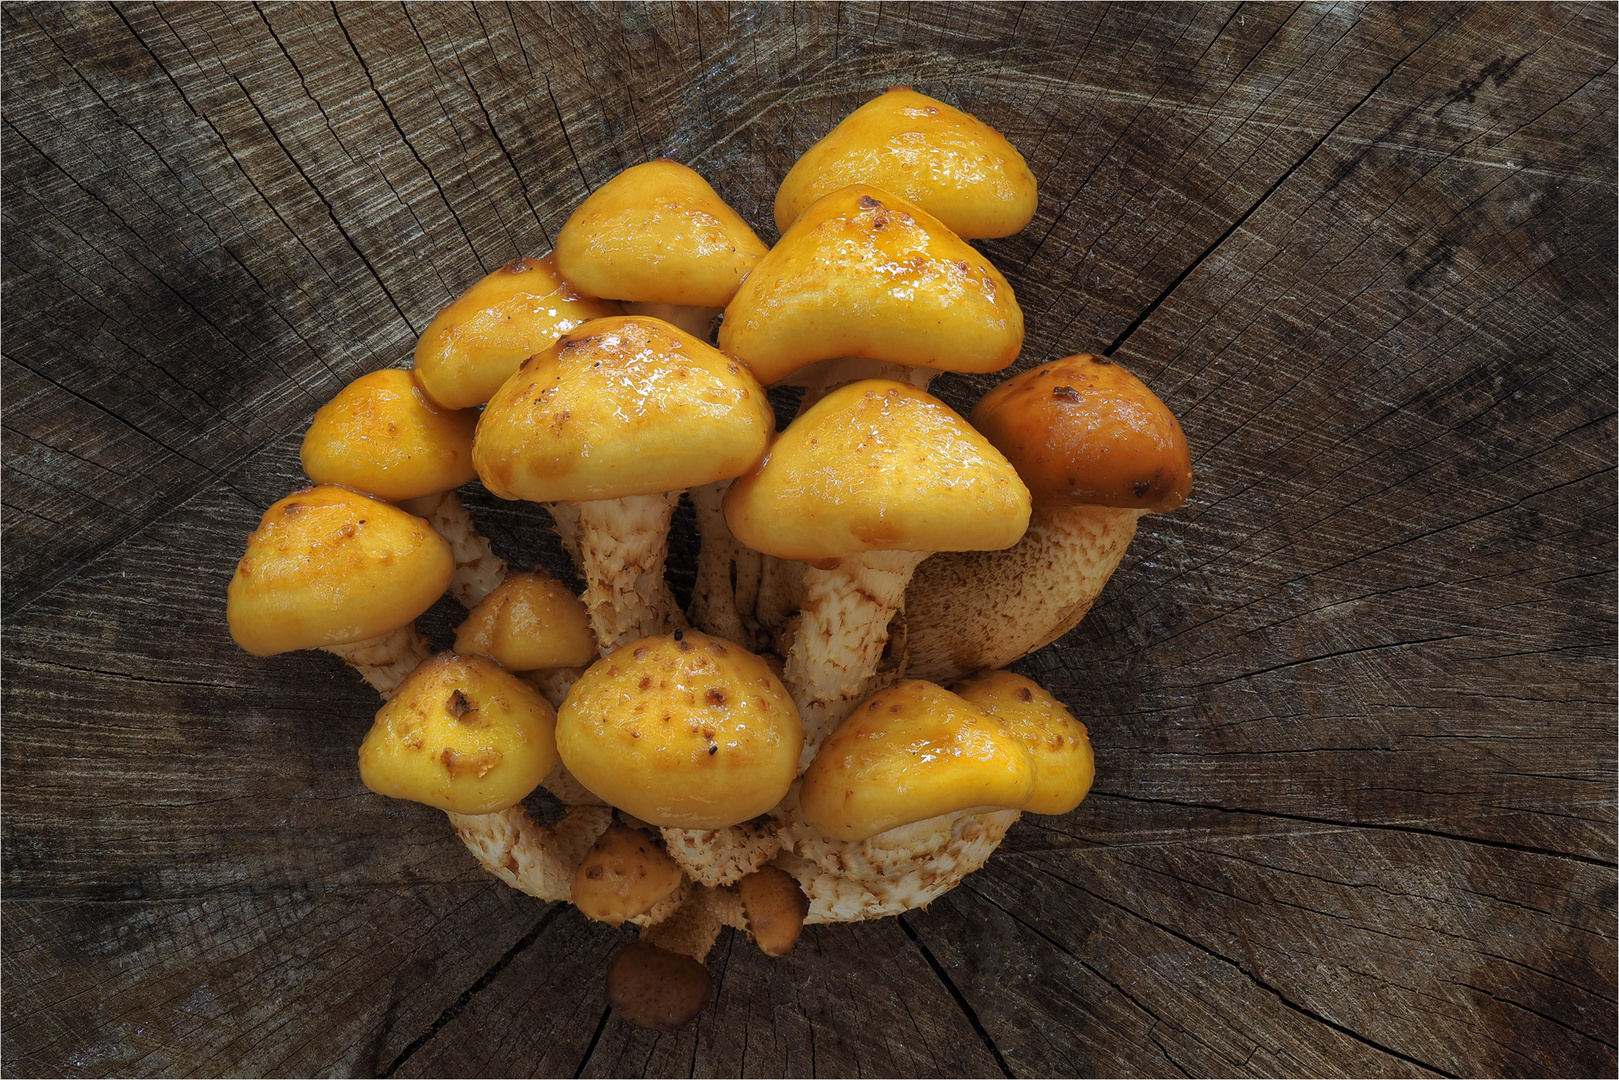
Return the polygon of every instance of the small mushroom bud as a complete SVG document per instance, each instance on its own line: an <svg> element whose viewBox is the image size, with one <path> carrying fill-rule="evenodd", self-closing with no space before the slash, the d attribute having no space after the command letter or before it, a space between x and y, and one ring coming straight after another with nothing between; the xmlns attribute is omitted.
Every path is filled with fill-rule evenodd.
<svg viewBox="0 0 1619 1080"><path fill-rule="evenodd" d="M1033 681L1009 671L985 672L953 687L953 692L996 718L1015 737L1023 741L1034 763L1035 778L1032 793L1024 811L1042 814L1064 814L1081 804L1095 777L1094 756L1085 725L1073 717L1065 705Z"/></svg>
<svg viewBox="0 0 1619 1080"><path fill-rule="evenodd" d="M588 789L608 803L653 826L719 830L771 810L787 792L794 777L803 738L800 717L785 687L763 660L737 646L692 630L625 644L597 662L576 682L559 712L558 747L566 767Z"/></svg>
<svg viewBox="0 0 1619 1080"><path fill-rule="evenodd" d="M596 644L585 605L559 581L541 571L511 574L470 612L466 620L456 629L455 652L489 655L514 672L588 666L596 657Z"/></svg>
<svg viewBox="0 0 1619 1080"><path fill-rule="evenodd" d="M515 805L534 790L557 763L554 711L537 690L484 657L445 653L421 665L403 683L391 701L380 710L358 753L361 779L369 789L380 794L412 800L455 813L473 815L493 813Z"/></svg>
<svg viewBox="0 0 1619 1080"><path fill-rule="evenodd" d="M779 957L789 953L801 934L809 905L808 899L796 880L778 867L765 866L741 879L737 887L746 916L749 931L762 951L768 956Z"/></svg>
<svg viewBox="0 0 1619 1080"><path fill-rule="evenodd" d="M252 536L228 588L227 617L234 640L251 654L267 656L298 649L337 646L376 637L406 626L442 596L456 568L449 547L428 523L382 501L344 488L325 486L300 490L269 507Z"/></svg>
<svg viewBox="0 0 1619 1080"><path fill-rule="evenodd" d="M673 1031L695 1018L710 998L711 978L705 965L692 958L667 951L644 941L638 940L626 946L615 958L607 974L606 991L608 1005L633 1024L658 1031Z"/></svg>
<svg viewBox="0 0 1619 1080"><path fill-rule="evenodd" d="M471 452L477 414L472 410L450 411L430 401L409 371L379 370L360 376L316 412L299 452L304 470L316 483L344 485L394 502L448 492L476 478Z"/></svg>
<svg viewBox="0 0 1619 1080"><path fill-rule="evenodd" d="M1022 808L1030 797L1034 778L1033 762L1025 746L990 715L939 686L917 680L903 680L863 701L826 741L804 776L800 800L806 823L829 839L854 843L901 825L975 807Z"/></svg>
<svg viewBox="0 0 1619 1080"><path fill-rule="evenodd" d="M928 211L961 237L970 239L1009 236L1027 225L1037 208L1036 180L1020 153L998 131L967 113L899 85L857 109L800 157L783 181L774 203L777 228L783 232L818 198L851 183L871 184L905 197Z"/></svg>
<svg viewBox="0 0 1619 1080"><path fill-rule="evenodd" d="M619 314L618 304L582 295L560 277L551 255L541 259L518 258L478 281L434 318L416 345L413 371L430 398L450 409L461 409L484 404L526 358L552 345L563 333L590 319Z"/></svg>
<svg viewBox="0 0 1619 1080"><path fill-rule="evenodd" d="M651 832L615 824L602 834L580 864L573 879L572 901L586 917L615 926L651 911L681 888L685 880L679 867L657 844Z"/></svg>

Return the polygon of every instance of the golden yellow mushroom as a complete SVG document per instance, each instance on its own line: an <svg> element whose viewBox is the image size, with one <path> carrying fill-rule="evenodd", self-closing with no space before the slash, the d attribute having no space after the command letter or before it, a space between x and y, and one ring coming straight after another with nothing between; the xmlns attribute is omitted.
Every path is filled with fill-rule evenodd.
<svg viewBox="0 0 1619 1080"><path fill-rule="evenodd" d="M227 616L233 638L246 650L262 657L297 649L341 646L377 637L408 625L443 595L455 568L449 546L425 521L382 501L344 488L321 486L298 491L271 506L250 538L228 589Z"/></svg>
<svg viewBox="0 0 1619 1080"><path fill-rule="evenodd" d="M485 657L444 653L419 666L379 712L359 751L360 776L367 788L379 794L408 799L458 814L486 814L512 807L533 791L556 764L555 713L538 691Z"/></svg>
<svg viewBox="0 0 1619 1080"><path fill-rule="evenodd" d="M456 629L455 652L489 655L510 670L517 672L587 666L598 656L585 605L561 583L542 571L511 574L470 612L466 620Z"/></svg>
<svg viewBox="0 0 1619 1080"><path fill-rule="evenodd" d="M1031 220L1037 205L1036 180L1020 153L996 129L949 105L899 85L854 111L800 157L783 181L774 203L777 228L783 232L817 199L849 184L866 183L891 191L921 206L961 237L970 239L1008 236L1021 230Z"/></svg>
<svg viewBox="0 0 1619 1080"><path fill-rule="evenodd" d="M803 735L798 713L784 686L762 659L735 645L692 630L627 643L594 664L572 688L558 715L558 747L564 763L575 778L604 801L654 826L690 829L719 829L746 821L773 808L786 793L796 773Z"/></svg>
<svg viewBox="0 0 1619 1080"><path fill-rule="evenodd" d="M863 701L825 742L805 775L800 795L805 822L830 839L855 843L895 827L975 807L1022 808L1029 799L1035 778L1034 764L1024 744L991 715L936 685L918 680L903 680Z"/></svg>
<svg viewBox="0 0 1619 1080"><path fill-rule="evenodd" d="M380 370L363 375L349 384L316 412L299 451L304 470L315 483L348 486L394 502L450 491L477 478L472 463L472 441L478 415L472 410L447 410L429 400L409 370Z"/></svg>
<svg viewBox="0 0 1619 1080"><path fill-rule="evenodd" d="M804 213L746 279L727 308L718 338L720 347L748 362L762 383L771 384L812 363L845 356L908 366L967 372L996 372L1015 361L1024 339L1024 322L1010 285L991 262L927 212L899 196L869 185L853 185L823 197Z"/></svg>
<svg viewBox="0 0 1619 1080"><path fill-rule="evenodd" d="M462 409L485 403L526 358L552 345L563 333L590 319L619 314L618 304L583 295L559 276L552 255L540 259L518 258L483 278L437 314L415 346L414 372L430 398L449 409Z"/></svg>
<svg viewBox="0 0 1619 1080"><path fill-rule="evenodd" d="M1021 740L1030 753L1036 771L1033 789L1024 811L1052 815L1066 813L1078 806L1091 788L1095 774L1094 756L1085 725L1073 717L1064 704L1031 680L1006 670L983 673L952 687L954 693L998 719L1010 734Z"/></svg>

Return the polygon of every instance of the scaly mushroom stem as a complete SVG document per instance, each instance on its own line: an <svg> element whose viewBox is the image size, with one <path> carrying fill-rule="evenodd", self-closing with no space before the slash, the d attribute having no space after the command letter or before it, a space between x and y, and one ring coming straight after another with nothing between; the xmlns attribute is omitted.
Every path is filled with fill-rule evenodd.
<svg viewBox="0 0 1619 1080"><path fill-rule="evenodd" d="M571 687L584 674L584 669L575 667L564 667L554 669L523 672L519 673L520 677L534 685L554 708L560 709Z"/></svg>
<svg viewBox="0 0 1619 1080"><path fill-rule="evenodd" d="M666 828L660 829L667 853L685 873L701 884L712 887L728 886L764 865L782 849L782 842L779 835L779 822L771 818L762 818L721 829L710 830Z"/></svg>
<svg viewBox="0 0 1619 1080"><path fill-rule="evenodd" d="M689 492L694 505L700 542L690 615L693 624L705 632L738 644L752 651L761 651L769 643L753 614L758 598L763 556L745 547L730 531L723 514L722 498L731 481L726 480L693 488Z"/></svg>
<svg viewBox="0 0 1619 1080"><path fill-rule="evenodd" d="M619 499L578 502L578 567L587 587L583 596L602 655L621 644L644 637L668 633L687 624L664 577L668 533L679 491L664 494L631 496Z"/></svg>
<svg viewBox="0 0 1619 1080"><path fill-rule="evenodd" d="M776 385L798 385L804 387L797 414L801 414L827 394L841 386L866 379L879 378L908 383L924 391L941 371L935 369L856 357L842 357L817 362L795 371Z"/></svg>
<svg viewBox="0 0 1619 1080"><path fill-rule="evenodd" d="M711 342L713 338L714 321L724 308L694 306L655 302L622 301L621 305L625 313L631 315L644 315L668 322L705 342Z"/></svg>
<svg viewBox="0 0 1619 1080"><path fill-rule="evenodd" d="M841 722L855 702L869 690L869 680L876 673L888 638L889 623L903 606L906 587L916 569L930 553L906 551L869 551L840 558L831 569L807 568L804 575L801 616L786 656L784 681L792 692L804 722L805 740L801 768L811 761L825 736Z"/></svg>
<svg viewBox="0 0 1619 1080"><path fill-rule="evenodd" d="M740 899L734 892L695 885L681 906L665 919L643 932L641 940L673 953L690 957L700 962L706 958L723 926L746 930L746 916Z"/></svg>
<svg viewBox="0 0 1619 1080"><path fill-rule="evenodd" d="M996 552L951 552L938 554L919 568L906 594L905 607L909 629L907 675L945 684L982 669L999 668L1061 637L1081 621L1120 562L1145 510L1091 506L1034 508L1026 536L1010 549Z"/></svg>
<svg viewBox="0 0 1619 1080"><path fill-rule="evenodd" d="M405 500L399 504L402 509L427 520L450 545L455 563L455 571L448 591L469 611L503 581L508 570L506 562L494 553L487 539L480 534L454 490L435 495Z"/></svg>
<svg viewBox="0 0 1619 1080"><path fill-rule="evenodd" d="M547 502L543 504L552 518L554 530L557 534L563 548L577 567L580 561L579 548L579 504L564 502Z"/></svg>
<svg viewBox="0 0 1619 1080"><path fill-rule="evenodd" d="M520 804L498 812L480 815L447 814L454 830L483 867L509 885L545 901L570 900L574 875L585 854L612 822L613 812L609 807L574 806L556 826L538 826Z"/></svg>
<svg viewBox="0 0 1619 1080"><path fill-rule="evenodd" d="M779 639L780 633L800 607L805 572L810 567L805 563L762 554L758 589L754 607L755 619L770 642L778 647L778 652L785 653L785 647Z"/></svg>
<svg viewBox="0 0 1619 1080"><path fill-rule="evenodd" d="M352 667L387 700L391 699L397 689L415 668L432 656L431 646L420 634L412 622L384 634L346 644L322 646L321 650L337 655Z"/></svg>

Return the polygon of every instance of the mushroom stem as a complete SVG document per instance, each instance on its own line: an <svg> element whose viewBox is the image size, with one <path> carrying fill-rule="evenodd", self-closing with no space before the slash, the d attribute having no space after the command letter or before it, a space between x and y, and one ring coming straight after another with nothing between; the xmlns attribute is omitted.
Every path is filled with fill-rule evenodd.
<svg viewBox="0 0 1619 1080"><path fill-rule="evenodd" d="M415 668L432 656L431 646L416 629L414 623L408 623L401 627L380 635L344 644L322 646L321 650L337 655L352 667L386 700L390 700L397 689Z"/></svg>
<svg viewBox="0 0 1619 1080"><path fill-rule="evenodd" d="M655 302L622 301L621 305L626 314L650 316L667 322L706 342L713 342L714 319L722 312L724 308L694 306Z"/></svg>
<svg viewBox="0 0 1619 1080"><path fill-rule="evenodd" d="M579 519L580 513L578 504L565 502L547 502L542 504L550 514L554 529L564 550L573 561L576 567L580 565L579 532Z"/></svg>
<svg viewBox="0 0 1619 1080"><path fill-rule="evenodd" d="M503 582L507 572L507 563L494 553L488 540L477 532L476 527L454 490L440 494L405 500L398 505L407 512L425 518L450 545L456 568L448 590L469 610Z"/></svg>
<svg viewBox="0 0 1619 1080"><path fill-rule="evenodd" d="M1027 534L1014 546L1001 552L941 552L918 569L904 599L909 630L907 676L946 684L978 670L1000 668L1064 635L1081 621L1120 562L1145 510L1087 506L1034 508Z"/></svg>
<svg viewBox="0 0 1619 1080"><path fill-rule="evenodd" d="M644 637L668 633L687 624L664 577L669 527L679 496L680 492L578 502L578 567L587 587L583 596L602 655L624 643Z"/></svg>
<svg viewBox="0 0 1619 1080"><path fill-rule="evenodd" d="M746 917L740 898L732 892L695 884L684 902L672 915L643 932L641 940L676 954L690 957L700 962L706 958L723 926L746 930Z"/></svg>
<svg viewBox="0 0 1619 1080"><path fill-rule="evenodd" d="M882 658L891 620L903 607L906 587L917 567L930 553L906 551L868 551L840 558L830 569L806 568L803 579L801 614L786 655L784 680L800 710L806 732L801 768L811 761L823 738L844 719L850 707L865 694Z"/></svg>
<svg viewBox="0 0 1619 1080"><path fill-rule="evenodd" d="M665 827L660 830L667 853L693 880L710 887L731 885L765 864L781 850L782 842L778 834L778 822L768 817L720 829L682 829Z"/></svg>
<svg viewBox="0 0 1619 1080"><path fill-rule="evenodd" d="M574 875L584 856L613 821L611 807L573 806L556 826L538 826L521 804L484 816L447 813L457 835L487 871L521 891L546 901L571 900Z"/></svg>
<svg viewBox="0 0 1619 1080"><path fill-rule="evenodd" d="M705 632L740 645L752 651L759 651L769 643L753 615L758 598L763 556L747 548L734 537L726 523L722 507L722 498L731 481L726 480L690 489L700 541L690 614L691 623Z"/></svg>
<svg viewBox="0 0 1619 1080"><path fill-rule="evenodd" d="M772 643L778 645L778 652L785 653L786 649L776 640L780 632L800 607L805 571L809 568L807 563L762 554L758 588L754 605L755 619Z"/></svg>
<svg viewBox="0 0 1619 1080"><path fill-rule="evenodd" d="M776 385L800 385L805 388L798 409L799 416L827 394L841 386L866 379L881 378L909 384L925 391L940 370L856 357L841 357L817 362L793 373Z"/></svg>

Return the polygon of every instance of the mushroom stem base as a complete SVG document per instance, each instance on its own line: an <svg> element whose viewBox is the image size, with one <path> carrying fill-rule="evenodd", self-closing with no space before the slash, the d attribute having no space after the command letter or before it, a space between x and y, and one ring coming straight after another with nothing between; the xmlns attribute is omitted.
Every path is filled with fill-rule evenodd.
<svg viewBox="0 0 1619 1080"><path fill-rule="evenodd" d="M731 482L726 480L690 489L700 541L690 614L692 623L705 632L758 652L768 647L768 638L753 615L759 595L763 555L744 546L731 532L723 515L722 499Z"/></svg>
<svg viewBox="0 0 1619 1080"><path fill-rule="evenodd" d="M613 811L608 807L574 806L556 826L539 826L521 805L481 816L447 813L453 829L484 868L516 889L546 901L571 901L574 874L587 852L612 822Z"/></svg>

